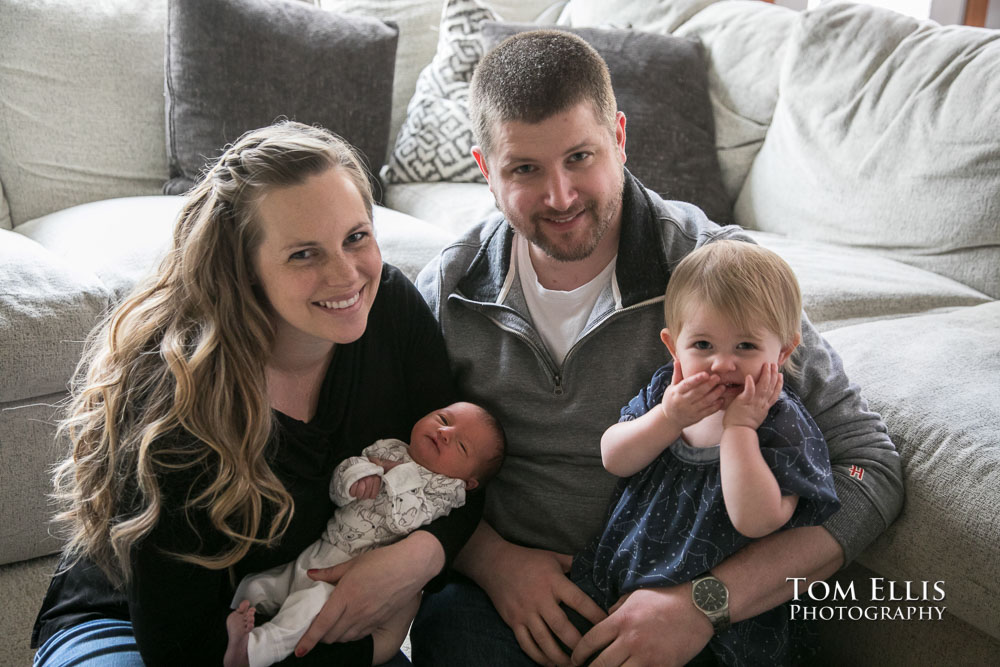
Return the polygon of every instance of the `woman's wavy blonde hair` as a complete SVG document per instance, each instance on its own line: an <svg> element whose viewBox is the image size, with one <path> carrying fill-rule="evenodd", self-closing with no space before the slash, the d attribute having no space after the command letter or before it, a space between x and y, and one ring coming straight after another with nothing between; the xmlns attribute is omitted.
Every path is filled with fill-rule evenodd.
<svg viewBox="0 0 1000 667"><path fill-rule="evenodd" d="M359 189L371 220L372 192L368 174L350 145L325 130L287 121L242 135L204 174L188 196L175 227L171 250L153 277L135 289L93 332L72 384L68 413L60 428L72 444L71 455L56 468L54 493L62 508L55 520L66 536L67 567L83 556L89 557L117 584L130 581L130 551L156 524L164 509L161 474L204 465L216 475L206 486L187 490L183 511L205 511L213 528L228 539L229 547L216 554L174 553L177 558L211 569L225 569L240 560L254 544L270 544L280 538L294 513L292 498L268 465L265 453L274 429L264 370L274 335L267 302L255 285L253 257L262 237L256 218L258 201L271 189L297 184L330 168L342 168ZM194 444L178 448L170 433L184 432ZM264 530L265 515L272 517Z"/></svg>

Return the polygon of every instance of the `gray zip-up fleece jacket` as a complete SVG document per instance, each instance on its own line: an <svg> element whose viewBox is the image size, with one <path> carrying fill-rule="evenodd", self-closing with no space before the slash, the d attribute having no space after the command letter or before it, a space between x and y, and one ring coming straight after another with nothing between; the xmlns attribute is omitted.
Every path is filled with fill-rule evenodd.
<svg viewBox="0 0 1000 667"><path fill-rule="evenodd" d="M514 543L573 554L601 529L616 478L602 468L600 442L604 429L618 421L620 411L669 357L658 335L663 326L662 299L672 269L693 248L720 238L747 238L737 226L719 227L691 204L667 201L643 187L626 171L618 260L611 284L600 296L584 330L560 366L553 361L533 324L512 264L513 230L500 214L480 223L444 250L418 276L417 285L441 324L458 388L464 397L489 409L502 422L508 438L507 457L499 475L488 485L485 518L501 536ZM803 316L803 343L795 353L802 369L799 379L785 378L809 410L827 438L841 509L824 524L842 546L848 563L898 515L903 494L899 459L879 415L869 410L856 385L850 384L838 356Z"/></svg>

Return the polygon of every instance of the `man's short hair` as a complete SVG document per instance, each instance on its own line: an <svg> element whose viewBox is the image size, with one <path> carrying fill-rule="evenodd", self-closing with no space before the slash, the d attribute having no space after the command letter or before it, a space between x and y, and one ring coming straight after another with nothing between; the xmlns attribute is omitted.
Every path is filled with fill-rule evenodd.
<svg viewBox="0 0 1000 667"><path fill-rule="evenodd" d="M583 101L591 101L598 119L606 124L613 134L617 106L607 65L601 56L583 39L571 33L555 30L537 30L515 34L503 41L482 59L472 77L469 105L475 138L485 156L492 150L492 130L498 123L514 121L538 123Z"/></svg>

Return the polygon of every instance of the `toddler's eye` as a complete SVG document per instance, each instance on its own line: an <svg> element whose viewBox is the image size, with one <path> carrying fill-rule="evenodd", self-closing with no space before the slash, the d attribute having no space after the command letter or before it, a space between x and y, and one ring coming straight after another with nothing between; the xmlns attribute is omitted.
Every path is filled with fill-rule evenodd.
<svg viewBox="0 0 1000 667"><path fill-rule="evenodd" d="M711 344L708 341L701 340L693 342L693 348L700 350L707 350L711 348Z"/></svg>
<svg viewBox="0 0 1000 667"><path fill-rule="evenodd" d="M738 345L738 349L743 350L756 350L757 346L753 343L747 342L743 342Z"/></svg>

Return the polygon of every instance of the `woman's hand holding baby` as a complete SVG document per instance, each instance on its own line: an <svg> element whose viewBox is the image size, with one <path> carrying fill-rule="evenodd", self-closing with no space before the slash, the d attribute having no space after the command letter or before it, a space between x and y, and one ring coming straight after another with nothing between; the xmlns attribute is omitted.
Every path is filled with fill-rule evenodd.
<svg viewBox="0 0 1000 667"><path fill-rule="evenodd" d="M665 391L660 407L664 415L679 431L698 422L721 409L723 401L724 386L720 384L720 376L702 372L687 378L683 378L680 361L675 359L671 383Z"/></svg>
<svg viewBox="0 0 1000 667"><path fill-rule="evenodd" d="M723 419L723 428L746 427L755 431L759 428L771 408L777 400L783 387L783 374L779 371L777 363L768 363L763 366L759 379L756 384L751 376L746 377L743 391L735 398L727 409Z"/></svg>

